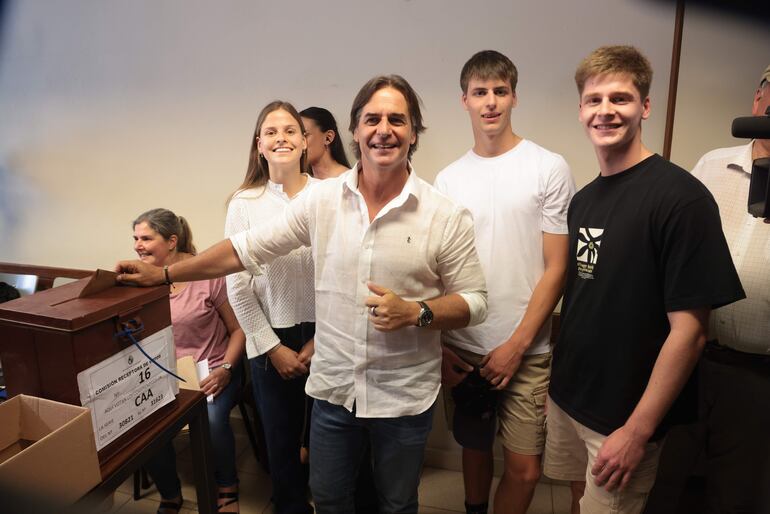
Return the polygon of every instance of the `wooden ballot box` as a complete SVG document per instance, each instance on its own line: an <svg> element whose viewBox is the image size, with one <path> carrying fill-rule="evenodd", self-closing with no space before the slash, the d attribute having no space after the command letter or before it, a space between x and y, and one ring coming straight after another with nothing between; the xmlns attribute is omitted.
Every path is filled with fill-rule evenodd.
<svg viewBox="0 0 770 514"><path fill-rule="evenodd" d="M163 413L165 407L143 416L135 413L146 412L151 402L158 402L159 393L146 386L164 374L137 353L125 330L142 327L132 335L138 342L164 334L168 342L171 328L168 286L141 288L110 284L86 296L82 296L92 280L85 278L68 284L0 304L0 356L9 395L26 394L71 404L91 406L100 460L104 460L127 444ZM163 405L173 401L173 395L166 394ZM173 338L169 350L173 360ZM129 392L127 385L135 388Z"/></svg>

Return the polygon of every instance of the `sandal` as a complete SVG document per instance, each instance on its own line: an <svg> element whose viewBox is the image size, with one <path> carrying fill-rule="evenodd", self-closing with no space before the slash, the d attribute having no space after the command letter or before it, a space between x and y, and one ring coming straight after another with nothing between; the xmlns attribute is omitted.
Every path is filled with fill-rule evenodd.
<svg viewBox="0 0 770 514"><path fill-rule="evenodd" d="M235 491L229 492L218 492L218 499L220 500L225 499L226 501L217 507L217 511L220 512L222 508L237 502L239 501L239 492Z"/></svg>
<svg viewBox="0 0 770 514"><path fill-rule="evenodd" d="M181 509L183 505L184 501L180 495L179 503L169 500L161 500L157 514L166 514L171 511L178 513Z"/></svg>

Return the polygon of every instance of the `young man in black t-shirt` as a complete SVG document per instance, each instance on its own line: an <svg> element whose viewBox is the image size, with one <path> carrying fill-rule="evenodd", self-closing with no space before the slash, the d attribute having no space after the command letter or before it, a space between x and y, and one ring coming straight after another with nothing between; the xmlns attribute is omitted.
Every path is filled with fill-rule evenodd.
<svg viewBox="0 0 770 514"><path fill-rule="evenodd" d="M676 408L671 408L688 378L703 348L710 309L744 298L722 231L717 206L707 189L691 175L647 149L641 141L641 123L650 114L649 90L652 74L648 60L633 47L617 46L596 49L580 64L575 76L580 96L580 119L596 152L601 174L573 197L568 216L570 254L559 341L554 350L548 414L545 475L573 482L573 495L586 480L579 512L641 512L655 477L661 440Z"/></svg>

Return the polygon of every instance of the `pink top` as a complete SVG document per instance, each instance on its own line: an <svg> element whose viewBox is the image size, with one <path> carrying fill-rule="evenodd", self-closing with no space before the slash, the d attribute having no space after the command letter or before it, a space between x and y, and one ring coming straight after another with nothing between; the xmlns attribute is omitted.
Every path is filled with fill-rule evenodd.
<svg viewBox="0 0 770 514"><path fill-rule="evenodd" d="M229 341L229 335L226 327L217 310L227 299L226 285L223 278L209 280L189 282L186 287L179 292L170 296L171 316L177 359L191 354L196 362L207 359L209 367L212 368L222 363Z"/></svg>

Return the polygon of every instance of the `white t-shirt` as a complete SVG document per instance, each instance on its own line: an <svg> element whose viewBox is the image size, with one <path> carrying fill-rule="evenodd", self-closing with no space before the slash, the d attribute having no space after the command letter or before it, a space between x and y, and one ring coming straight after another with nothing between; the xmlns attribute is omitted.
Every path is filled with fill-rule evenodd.
<svg viewBox="0 0 770 514"><path fill-rule="evenodd" d="M567 212L570 201L575 192L575 185L566 161L559 155L549 151L528 140L522 140L512 149L502 155L490 158L481 157L471 150L439 173L435 181L435 187L471 212L474 220L477 251L485 274L488 291L488 316L485 322L477 326L444 332L443 340L452 345L480 354L486 354L510 338L523 317L534 289L544 272L543 246L543 233L567 234ZM548 353L551 327L549 318L535 338L526 354L530 355Z"/></svg>

